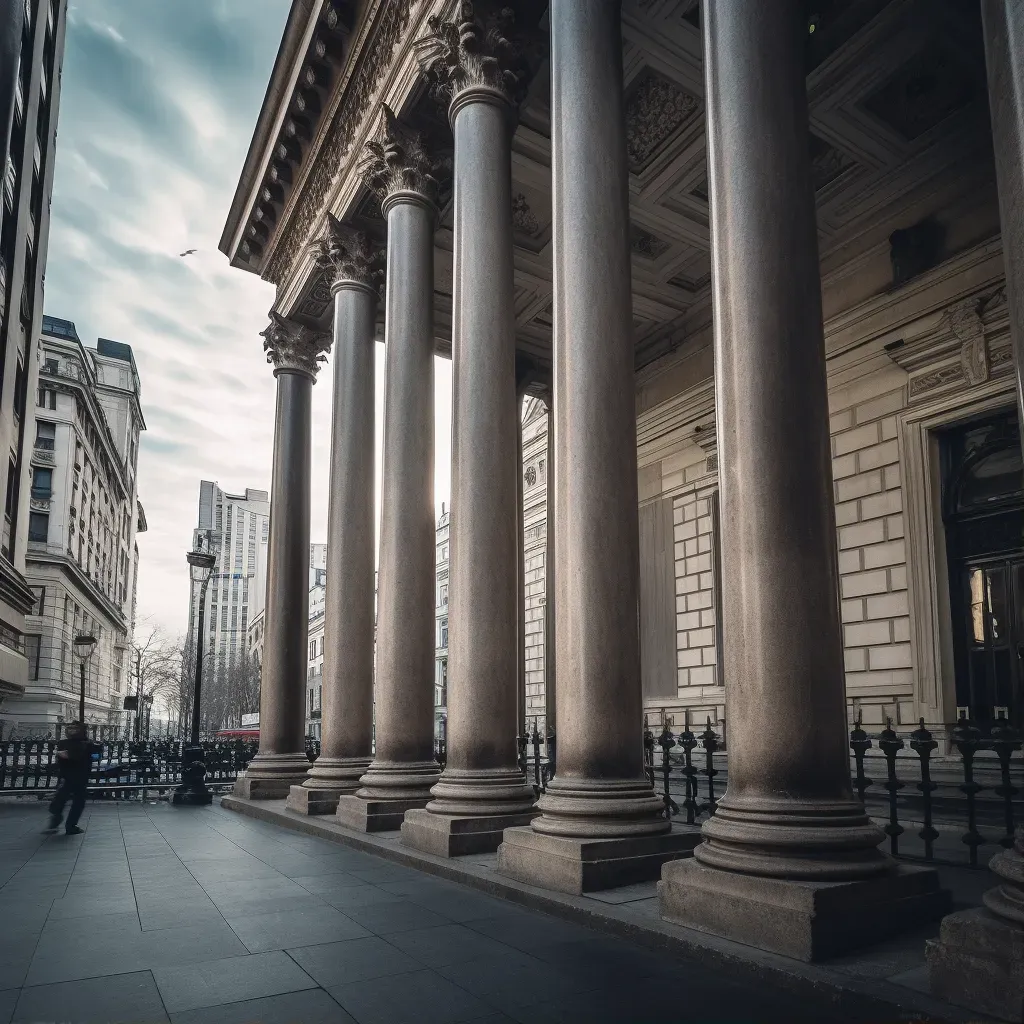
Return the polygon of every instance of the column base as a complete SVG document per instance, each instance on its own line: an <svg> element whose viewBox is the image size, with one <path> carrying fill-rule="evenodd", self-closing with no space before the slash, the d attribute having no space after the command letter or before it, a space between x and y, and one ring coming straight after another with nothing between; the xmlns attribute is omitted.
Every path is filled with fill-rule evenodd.
<svg viewBox="0 0 1024 1024"><path fill-rule="evenodd" d="M286 801L286 808L304 815L320 815L331 814L335 812L341 795L343 791L339 789L309 788L304 783L300 785L292 785L289 790Z"/></svg>
<svg viewBox="0 0 1024 1024"><path fill-rule="evenodd" d="M793 880L742 874L709 867L694 859L665 865L659 885L661 916L665 920L804 961L814 961L831 957L941 916L950 908L950 893L940 889L935 869L895 864L887 874L860 880L828 881Z"/></svg>
<svg viewBox="0 0 1024 1024"><path fill-rule="evenodd" d="M335 817L339 823L353 829L364 832L396 831L401 827L406 811L425 807L429 799L429 792L420 799L368 799L353 795L343 795L339 797Z"/></svg>
<svg viewBox="0 0 1024 1024"><path fill-rule="evenodd" d="M1006 1021L1024 1022L1024 926L998 917L986 908L974 908L948 915L941 923L939 939L926 941L926 956L929 966L931 993L951 1002Z"/></svg>
<svg viewBox="0 0 1024 1024"><path fill-rule="evenodd" d="M529 811L510 814L461 816L440 814L426 809L414 809L407 812L401 825L401 844L427 853L448 858L496 851L502 842L505 829L528 825L537 812Z"/></svg>
<svg viewBox="0 0 1024 1024"><path fill-rule="evenodd" d="M270 778L252 777L247 773L238 777L232 789L233 795L252 800L283 800L289 797L290 787L301 785L306 775L300 774Z"/></svg>
<svg viewBox="0 0 1024 1024"><path fill-rule="evenodd" d="M673 826L670 831L655 835L642 835L607 838L577 838L542 834L528 826L508 829L498 850L497 872L522 882L546 889L575 894L612 888L657 879L665 862L691 856L693 848L702 840L698 826Z"/></svg>

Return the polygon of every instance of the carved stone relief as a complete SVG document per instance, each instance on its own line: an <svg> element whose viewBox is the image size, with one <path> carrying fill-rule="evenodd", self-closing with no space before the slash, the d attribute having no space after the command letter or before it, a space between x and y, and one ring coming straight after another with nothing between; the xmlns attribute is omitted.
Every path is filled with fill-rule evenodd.
<svg viewBox="0 0 1024 1024"><path fill-rule="evenodd" d="M643 170L667 141L700 112L701 105L698 99L664 76L647 67L633 84L626 99L627 155L630 170L637 174Z"/></svg>

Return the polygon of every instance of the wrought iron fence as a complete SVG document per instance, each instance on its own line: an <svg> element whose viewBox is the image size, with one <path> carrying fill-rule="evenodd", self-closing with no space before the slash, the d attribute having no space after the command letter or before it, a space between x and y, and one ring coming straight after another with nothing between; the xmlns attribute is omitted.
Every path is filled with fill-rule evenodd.
<svg viewBox="0 0 1024 1024"><path fill-rule="evenodd" d="M152 789L166 790L180 784L183 743L175 740L152 740L141 742L122 741L94 743L94 754L88 789L93 793L115 795ZM20 740L0 742L0 793L23 795L55 789L58 779L57 740ZM256 754L259 745L255 740L241 740L202 743L207 785L217 787L232 784ZM306 752L311 761L319 755L319 741L307 740Z"/></svg>
<svg viewBox="0 0 1024 1024"><path fill-rule="evenodd" d="M1024 736L1002 717L986 732L966 718L947 728L950 754L936 758L939 743L922 723L908 737L897 734L890 719L881 733L869 735L859 720L850 734L851 775L855 792L886 834L888 851L897 858L935 863L983 866L988 858L979 858L980 847L1012 847L1015 824L1024 820ZM666 726L657 737L644 721L644 761L647 775L664 800L666 816L693 825L714 814L727 783L728 761L722 749L722 740L709 721L699 735L687 728L675 734ZM542 792L551 773L542 768L538 743L534 744L535 788ZM956 856L966 846L966 856Z"/></svg>

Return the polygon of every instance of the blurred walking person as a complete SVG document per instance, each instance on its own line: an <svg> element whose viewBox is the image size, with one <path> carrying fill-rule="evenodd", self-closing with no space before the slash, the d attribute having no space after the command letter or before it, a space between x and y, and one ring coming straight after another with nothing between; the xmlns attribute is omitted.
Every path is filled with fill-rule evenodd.
<svg viewBox="0 0 1024 1024"><path fill-rule="evenodd" d="M55 832L61 824L65 804L70 799L71 803L65 830L67 835L81 834L84 830L77 826L85 805L87 785L92 763L92 743L87 739L84 723L75 722L68 725L65 738L57 743L58 773L58 788L49 808L50 818L46 832Z"/></svg>

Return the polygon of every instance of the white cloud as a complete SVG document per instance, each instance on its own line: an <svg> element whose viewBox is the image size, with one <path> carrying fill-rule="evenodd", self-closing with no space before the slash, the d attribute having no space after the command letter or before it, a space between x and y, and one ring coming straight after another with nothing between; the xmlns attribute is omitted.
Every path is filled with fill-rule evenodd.
<svg viewBox="0 0 1024 1024"><path fill-rule="evenodd" d="M187 621L188 579L184 557L196 519L200 479L215 479L227 490L270 487L275 382L259 337L275 294L271 285L230 266L216 247L271 70L289 5L287 0L175 0L172 4L119 0L90 0L87 19L79 7L68 24L47 277L46 313L74 320L86 345L101 336L130 343L139 367L147 429L140 448L139 487L150 530L140 537L139 617L176 633ZM332 371L328 364L314 389L312 537L326 539ZM449 497L451 364L437 361L436 494L438 506ZM378 422L383 386L382 346L378 346ZM183 260L176 254L190 247L199 251Z"/></svg>

